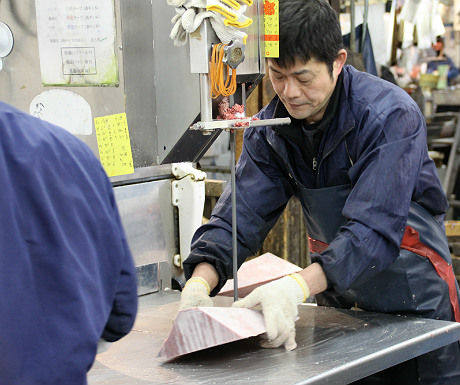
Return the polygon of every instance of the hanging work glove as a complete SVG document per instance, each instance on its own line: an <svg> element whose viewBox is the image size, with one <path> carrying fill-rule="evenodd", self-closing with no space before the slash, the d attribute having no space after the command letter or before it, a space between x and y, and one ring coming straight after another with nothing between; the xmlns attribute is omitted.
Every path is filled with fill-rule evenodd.
<svg viewBox="0 0 460 385"><path fill-rule="evenodd" d="M176 15L171 19L171 23L175 24L174 25L170 33L170 38L174 40L174 45L179 47L185 45L187 41L187 33L182 25L182 17L186 10L185 8L176 8Z"/></svg>
<svg viewBox="0 0 460 385"><path fill-rule="evenodd" d="M246 40L248 35L239 28L245 28L252 23L252 19L245 17L247 16L242 15L238 17L237 22L244 26L238 27L233 24L225 24L229 21L225 17L214 12L210 11L214 14L210 19L211 25L219 39L223 44L228 44L232 41L240 40L246 45Z"/></svg>
<svg viewBox="0 0 460 385"><path fill-rule="evenodd" d="M309 295L310 291L304 279L299 274L295 273L269 283L263 285L253 290L249 295L233 304L234 307L251 308L261 305L267 331L268 340L261 346L268 348L275 348L284 344L285 349L289 351L295 349L297 345L295 341L295 322L298 317L298 305L304 302Z"/></svg>
<svg viewBox="0 0 460 385"><path fill-rule="evenodd" d="M222 43L227 44L234 40L240 40L245 42L248 35L239 28L245 28L252 23L252 19L248 18L243 14L247 8L247 4L252 4L252 0L238 0L246 4L242 4L235 0L167 0L169 4L176 7L176 14L171 21L174 25L169 36L174 40L174 45L179 46L185 45L187 41L187 34L191 34L197 30L205 18L209 18L212 26Z"/></svg>
<svg viewBox="0 0 460 385"><path fill-rule="evenodd" d="M247 4L252 6L252 0L249 2L244 0L245 5L235 0L206 0L207 4L206 6L206 10L216 12L224 17L224 25L239 28L245 28L252 24L252 19L248 18L244 14L247 8Z"/></svg>
<svg viewBox="0 0 460 385"><path fill-rule="evenodd" d="M191 277L187 282L182 291L181 296L181 300L179 306L179 310L189 309L188 308L201 306L204 307L208 307L213 306L213 302L209 295L210 293L210 287L207 281L200 277Z"/></svg>

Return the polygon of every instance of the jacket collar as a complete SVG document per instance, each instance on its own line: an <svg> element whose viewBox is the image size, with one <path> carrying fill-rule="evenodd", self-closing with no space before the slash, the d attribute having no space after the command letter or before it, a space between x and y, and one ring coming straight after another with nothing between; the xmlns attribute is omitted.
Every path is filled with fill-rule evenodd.
<svg viewBox="0 0 460 385"><path fill-rule="evenodd" d="M356 124L350 105L350 100L354 97L349 93L351 92L350 88L351 82L350 66L346 66L342 71L343 77L343 84L338 107L332 123L326 131L323 140L322 145L320 149L321 157L324 157L334 150L349 132L352 131Z"/></svg>

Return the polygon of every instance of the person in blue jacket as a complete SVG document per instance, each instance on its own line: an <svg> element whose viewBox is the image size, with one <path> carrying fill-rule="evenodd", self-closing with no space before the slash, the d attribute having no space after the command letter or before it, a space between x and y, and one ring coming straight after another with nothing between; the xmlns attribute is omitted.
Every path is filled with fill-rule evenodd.
<svg viewBox="0 0 460 385"><path fill-rule="evenodd" d="M427 62L427 73L432 73L438 70L439 65L448 65L447 80L449 85L453 85L460 72L456 65L454 63L451 58L444 53L444 40L442 36L437 36L435 45L433 43L433 48L436 53L436 57L432 59Z"/></svg>
<svg viewBox="0 0 460 385"><path fill-rule="evenodd" d="M131 331L137 311L137 283L134 265L119 216L111 184L99 161L83 142L63 129L41 120L0 102L0 171L2 182L0 200L0 385L87 385L87 373L94 361L99 341L114 342Z"/></svg>
<svg viewBox="0 0 460 385"><path fill-rule="evenodd" d="M367 311L460 321L458 287L453 271L443 221L448 205L434 163L428 156L424 118L417 105L403 89L345 64L347 53L343 48L341 30L337 15L325 0L279 0L280 58L268 60L269 76L277 96L256 115L260 119L291 117L290 126L257 127L245 129L243 149L236 168L236 189L239 267L248 256L255 255L290 199L294 197L301 201L307 226L312 263L300 272L260 286L233 306L247 307L262 306L267 329L268 347L284 346L288 350L295 349L295 323L298 305L314 294L318 305L351 308L355 306ZM187 282L182 292L180 308L213 305L210 296L216 295L227 280L232 277L231 192L228 186L216 205L209 222L198 229L192 241L192 251L183 264ZM375 375L385 384L460 384L460 346L457 342Z"/></svg>

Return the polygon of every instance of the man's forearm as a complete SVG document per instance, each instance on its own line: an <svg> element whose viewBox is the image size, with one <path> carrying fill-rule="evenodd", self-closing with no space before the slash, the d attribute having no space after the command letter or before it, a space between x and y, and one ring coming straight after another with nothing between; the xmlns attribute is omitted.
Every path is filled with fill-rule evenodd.
<svg viewBox="0 0 460 385"><path fill-rule="evenodd" d="M322 292L327 289L327 280L324 272L321 265L318 263L313 263L299 273L307 284L310 291L310 295L314 295Z"/></svg>
<svg viewBox="0 0 460 385"><path fill-rule="evenodd" d="M204 279L208 282L211 291L216 287L219 281L219 276L214 266L206 262L203 262L198 264L195 268L193 272L192 277L200 277Z"/></svg>

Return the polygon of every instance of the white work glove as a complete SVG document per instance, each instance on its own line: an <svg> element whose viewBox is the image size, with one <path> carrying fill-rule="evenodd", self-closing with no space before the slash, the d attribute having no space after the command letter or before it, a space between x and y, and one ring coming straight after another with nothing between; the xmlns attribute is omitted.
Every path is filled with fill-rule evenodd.
<svg viewBox="0 0 460 385"><path fill-rule="evenodd" d="M101 338L100 340L99 338L97 349L97 353L95 354L100 354L106 352L110 347L112 343L109 342Z"/></svg>
<svg viewBox="0 0 460 385"><path fill-rule="evenodd" d="M220 41L224 44L228 44L232 41L240 40L246 45L247 34L238 28L227 24L226 23L227 20L222 16L213 12L213 14L210 18L211 25ZM242 15L238 20L251 20Z"/></svg>
<svg viewBox="0 0 460 385"><path fill-rule="evenodd" d="M181 296L181 300L179 306L179 310L189 309L188 308L201 306L202 307L208 307L213 306L213 302L209 295L210 293L210 288L208 282L204 279L200 277L191 277L187 282L182 291Z"/></svg>
<svg viewBox="0 0 460 385"><path fill-rule="evenodd" d="M246 4L241 4L241 2L234 0L206 0L206 10L215 12L223 16L225 25L234 27L239 28L245 28L252 24L252 20L244 15L247 9L247 5L245 5L250 3L245 1Z"/></svg>
<svg viewBox="0 0 460 385"><path fill-rule="evenodd" d="M182 17L186 10L185 8L176 8L176 15L171 19L171 23L175 24L174 25L170 33L170 38L174 40L174 45L178 47L185 45L187 41L187 34L183 26L182 25Z"/></svg>
<svg viewBox="0 0 460 385"><path fill-rule="evenodd" d="M248 35L238 28L245 28L251 24L252 20L243 15L246 10L248 2L253 0L238 0L247 4L241 5L238 1L232 0L167 0L169 4L176 7L176 14L171 21L174 25L169 36L174 40L174 45L179 46L185 45L187 41L187 34L191 34L197 30L205 18L209 18L212 26L222 43L227 44L232 40L240 39L245 43L247 36ZM226 6L227 2L230 6Z"/></svg>
<svg viewBox="0 0 460 385"><path fill-rule="evenodd" d="M310 293L309 289L304 279L299 274L295 273L269 283L263 285L253 290L249 295L233 304L234 307L251 308L261 305L267 331L268 340L262 346L268 348L275 348L284 344L285 349L289 351L295 349L297 345L295 341L295 322L298 317L298 305L305 301L308 297Z"/></svg>

